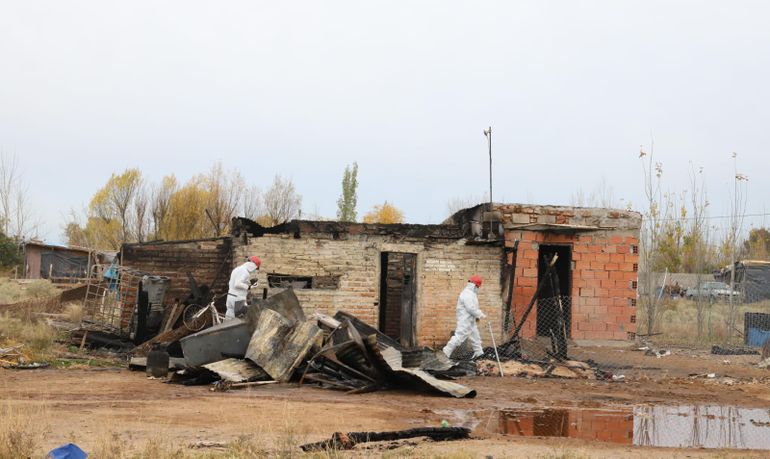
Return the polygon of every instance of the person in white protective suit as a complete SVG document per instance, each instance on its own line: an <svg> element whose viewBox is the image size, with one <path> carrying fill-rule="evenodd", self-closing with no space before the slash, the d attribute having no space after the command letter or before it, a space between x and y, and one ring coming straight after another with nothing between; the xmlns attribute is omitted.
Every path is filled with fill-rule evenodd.
<svg viewBox="0 0 770 459"><path fill-rule="evenodd" d="M244 263L235 268L231 273L226 304L227 311L225 317L228 319L235 318L237 313L245 306L249 289L257 280L251 280L251 274L258 270L261 264L261 260L256 256L252 256Z"/></svg>
<svg viewBox="0 0 770 459"><path fill-rule="evenodd" d="M460 295L458 299L456 310L456 316L457 322L454 334L447 344L443 349L444 354L449 358L456 348L462 344L466 339L469 339L473 349L473 358L483 355L483 350L479 331L477 325L478 321L485 318L485 314L480 310L477 294L478 290L482 283L481 276L475 275L470 277L467 285Z"/></svg>

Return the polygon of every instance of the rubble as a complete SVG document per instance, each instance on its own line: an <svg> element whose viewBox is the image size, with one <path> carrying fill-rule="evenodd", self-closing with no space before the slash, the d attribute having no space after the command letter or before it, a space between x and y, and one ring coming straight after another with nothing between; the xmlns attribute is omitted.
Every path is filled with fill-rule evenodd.
<svg viewBox="0 0 770 459"><path fill-rule="evenodd" d="M316 313L307 319L293 290L288 289L271 297L255 301L248 307L244 317L232 319L193 333L183 325L173 328L173 318L160 328L158 335L133 348L130 369L141 369L147 365L145 355L155 345L180 351L184 358L170 357L169 369L175 372L169 381L189 385L216 383L212 390L226 390L292 381L356 393L391 388L429 391L453 397L474 397L475 391L448 379L465 372L457 362L450 361L442 352L426 348L406 349L397 342L350 314L340 311L333 317Z"/></svg>
<svg viewBox="0 0 770 459"><path fill-rule="evenodd" d="M583 362L577 361L567 361L561 362L555 361L543 363L525 362L514 360L508 360L501 363L504 373L509 376L532 377L554 377L572 379L597 379L597 370ZM499 376L497 361L483 359L476 362L478 369L478 374L485 376Z"/></svg>

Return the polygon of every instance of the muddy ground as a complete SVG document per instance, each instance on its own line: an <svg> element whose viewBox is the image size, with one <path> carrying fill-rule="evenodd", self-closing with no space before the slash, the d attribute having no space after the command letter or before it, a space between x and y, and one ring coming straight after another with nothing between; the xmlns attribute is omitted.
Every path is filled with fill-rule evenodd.
<svg viewBox="0 0 770 459"><path fill-rule="evenodd" d="M402 442L398 448L385 452L384 448L397 445L373 445L367 449L358 446L361 455L419 456L570 457L767 457L768 451L651 448L569 438L527 437L500 434L499 410L514 408L565 408L627 410L639 405L713 405L768 409L770 405L770 371L753 368L759 356L715 356L703 351L676 348L673 355L659 358L628 349L585 347L572 349L572 355L597 361L626 378L621 382L583 380L470 377L459 381L478 390L476 399L459 399L397 391L353 395L296 384L273 385L222 393L210 391L207 386L189 387L167 384L124 369L0 370L0 398L6 406L23 413L35 413L42 435L41 452L72 440L88 451L119 437L132 448L152 440L180 447L200 444L225 444L245 434L273 453L296 451L299 444L328 438L334 431L377 431L441 425L441 421L473 427L472 440L442 443L424 441ZM714 378L687 375L715 373Z"/></svg>

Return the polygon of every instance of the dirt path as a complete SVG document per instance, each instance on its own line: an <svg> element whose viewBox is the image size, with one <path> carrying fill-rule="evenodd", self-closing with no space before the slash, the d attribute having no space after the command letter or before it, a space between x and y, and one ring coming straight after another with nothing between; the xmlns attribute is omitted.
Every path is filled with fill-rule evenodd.
<svg viewBox="0 0 770 459"><path fill-rule="evenodd" d="M768 374L739 362L750 357L698 357L675 355L660 359L604 350L603 361L610 362L616 353L628 380L622 383L580 380L474 377L460 381L478 390L475 399L459 399L392 391L355 395L295 385L274 385L225 393L210 392L207 387L182 387L147 379L143 374L120 369L94 370L0 370L0 398L6 406L41 415L38 425L44 432L42 446L46 450L72 440L88 451L108 441L115 432L134 446L156 438L175 445L188 445L202 441L228 442L246 434L268 445L283 444L292 449L304 442L326 439L334 431L373 431L440 425L442 418L459 425L470 415L495 425L497 409L536 407L628 409L638 404L677 405L731 405L762 408L770 407L770 384L760 379ZM408 454L442 456L459 451L473 456L516 457L557 456L568 450L591 457L671 457L677 455L692 457L733 454L725 451L643 448L565 438L518 437L501 435L476 423L472 440L447 444L421 442L405 447ZM720 379L687 379L686 374L714 372L737 377L723 384Z"/></svg>

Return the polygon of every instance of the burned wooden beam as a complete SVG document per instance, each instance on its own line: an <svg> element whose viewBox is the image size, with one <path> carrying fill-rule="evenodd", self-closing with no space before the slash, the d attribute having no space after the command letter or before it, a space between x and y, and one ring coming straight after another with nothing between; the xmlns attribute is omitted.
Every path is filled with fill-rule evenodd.
<svg viewBox="0 0 770 459"><path fill-rule="evenodd" d="M470 437L470 429L463 427L428 427L424 428L416 428L398 431L370 432L337 432L333 434L331 439L319 442L311 443L299 446L303 451L307 451L351 449L357 444L361 443L383 441L391 441L411 438L426 437L436 441L449 441L453 440L466 439Z"/></svg>

